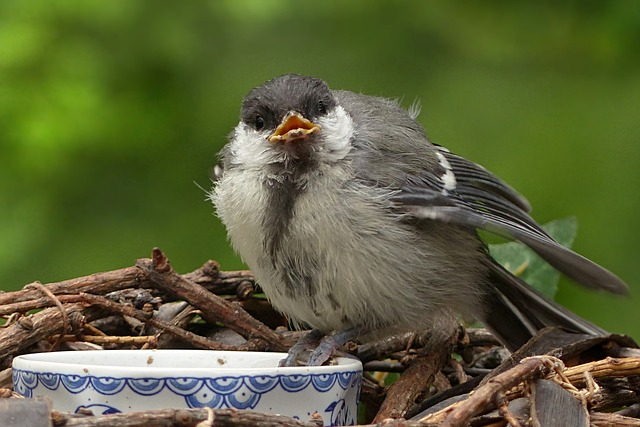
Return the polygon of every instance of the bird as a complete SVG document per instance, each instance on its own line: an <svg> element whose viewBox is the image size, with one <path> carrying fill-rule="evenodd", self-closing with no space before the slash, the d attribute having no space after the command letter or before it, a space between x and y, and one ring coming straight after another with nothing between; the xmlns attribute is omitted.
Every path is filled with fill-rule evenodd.
<svg viewBox="0 0 640 427"><path fill-rule="evenodd" d="M286 73L251 89L242 101L240 119L220 153L210 197L232 245L252 271L271 304L297 328L311 328L311 332L292 348L283 365L299 364L303 347L314 342L317 346L305 363L316 366L326 361L336 349L348 341L395 332L437 327L457 319L478 319L511 351L518 349L545 326L558 326L589 335L602 335L606 331L547 298L497 263L490 255L480 230L523 242L561 273L586 287L621 294L629 292L625 283L613 273L554 241L530 215L530 204L521 194L485 168L432 142L417 118L418 108L404 109L397 100L330 88L323 79Z"/></svg>

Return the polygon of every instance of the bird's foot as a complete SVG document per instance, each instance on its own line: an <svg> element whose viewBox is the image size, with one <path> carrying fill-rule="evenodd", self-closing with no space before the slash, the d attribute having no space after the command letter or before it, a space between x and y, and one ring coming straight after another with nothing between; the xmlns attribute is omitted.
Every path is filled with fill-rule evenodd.
<svg viewBox="0 0 640 427"><path fill-rule="evenodd" d="M339 351L343 344L334 339L334 336L325 336L320 342L316 348L312 351L308 359L307 366L321 366L326 362L333 356L340 355L344 355L344 353Z"/></svg>
<svg viewBox="0 0 640 427"><path fill-rule="evenodd" d="M321 331L314 329L306 335L301 338L290 350L288 356L280 362L280 366L320 366L324 364L333 356L344 356L340 349L344 344L360 335L358 329L351 329L334 334L326 336Z"/></svg>
<svg viewBox="0 0 640 427"><path fill-rule="evenodd" d="M317 329L313 329L308 333L300 338L292 348L290 349L286 358L280 361L279 366L281 367L302 366L306 365L311 353L318 347L324 335L324 333Z"/></svg>

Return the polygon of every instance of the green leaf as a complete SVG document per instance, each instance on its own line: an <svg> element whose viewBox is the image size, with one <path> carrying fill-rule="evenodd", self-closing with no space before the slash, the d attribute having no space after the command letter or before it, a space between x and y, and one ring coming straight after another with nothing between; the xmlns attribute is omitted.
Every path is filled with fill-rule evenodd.
<svg viewBox="0 0 640 427"><path fill-rule="evenodd" d="M525 245L516 241L501 244L489 245L490 253L502 266L551 299L555 296L560 273ZM551 221L541 227L560 244L567 247L571 247L577 232L577 220L573 217Z"/></svg>

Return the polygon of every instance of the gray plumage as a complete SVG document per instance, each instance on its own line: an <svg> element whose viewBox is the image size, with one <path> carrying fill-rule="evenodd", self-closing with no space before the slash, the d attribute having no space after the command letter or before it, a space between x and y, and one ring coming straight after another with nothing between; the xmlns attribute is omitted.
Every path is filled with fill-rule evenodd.
<svg viewBox="0 0 640 427"><path fill-rule="evenodd" d="M221 154L223 171L210 194L232 244L253 271L271 302L297 325L309 325L326 333L356 329L359 334L397 329L423 328L458 316L473 316L485 322L513 350L543 326L554 324L597 335L602 330L543 297L494 262L476 232L478 228L523 241L563 273L587 286L622 293L627 289L623 282L610 272L554 242L528 214L528 201L484 168L429 142L423 127L393 100L330 90L322 80L290 74L268 82L250 92L244 100L240 121ZM292 110L309 121L303 138L295 135L286 142L270 142L270 138Z"/></svg>

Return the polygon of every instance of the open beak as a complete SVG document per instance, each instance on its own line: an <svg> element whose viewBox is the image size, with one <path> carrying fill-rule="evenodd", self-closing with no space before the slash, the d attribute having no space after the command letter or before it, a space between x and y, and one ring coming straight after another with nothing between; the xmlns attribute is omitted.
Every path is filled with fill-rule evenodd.
<svg viewBox="0 0 640 427"><path fill-rule="evenodd" d="M268 137L269 142L282 142L286 143L306 139L310 135L320 130L320 127L305 118L300 114L294 111L290 111L284 118L279 126L275 130L273 134Z"/></svg>

